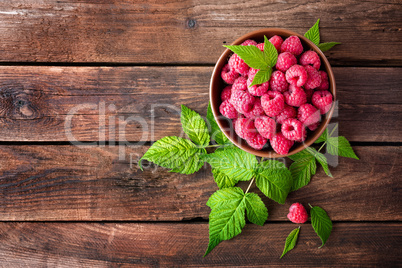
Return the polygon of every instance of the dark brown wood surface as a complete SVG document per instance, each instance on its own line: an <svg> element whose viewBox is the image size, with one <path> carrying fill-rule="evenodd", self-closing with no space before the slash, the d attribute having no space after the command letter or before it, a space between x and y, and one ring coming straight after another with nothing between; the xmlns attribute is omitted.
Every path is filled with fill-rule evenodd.
<svg viewBox="0 0 402 268"><path fill-rule="evenodd" d="M402 267L400 252L402 241L401 159L402 155L401 85L402 69L402 4L398 0L362 1L292 1L186 0L181 1L77 0L3 0L0 6L0 267L196 267L239 266L278 267ZM145 162L145 171L138 169L138 160L155 140L168 135L184 135L180 130L179 107L182 103L205 116L208 99L209 80L215 63L224 49L222 45L232 43L237 37L254 30L271 27L279 27L303 33L319 18L322 42L337 41L343 43L326 53L336 77L338 109L332 122L339 122L339 134L348 137L360 159L331 159L333 178L327 177L321 167L308 186L290 194L284 206L264 197L254 185L250 190L259 193L269 210L268 220L263 227L247 224L241 235L223 242L206 257L202 257L208 245L208 208L205 204L211 194L218 189L207 165L194 175L178 175ZM320 241L309 223L302 225L297 247L280 260L286 237L296 226L285 218L289 207L294 202L322 206L334 222L333 231L326 245L319 250ZM69 143L74 140L94 144L79 147ZM248 183L239 183L245 189Z"/></svg>

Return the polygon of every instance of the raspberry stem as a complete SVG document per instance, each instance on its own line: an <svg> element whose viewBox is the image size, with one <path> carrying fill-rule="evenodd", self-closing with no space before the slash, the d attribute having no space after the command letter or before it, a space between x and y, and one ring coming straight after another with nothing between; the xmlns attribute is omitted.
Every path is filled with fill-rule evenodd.
<svg viewBox="0 0 402 268"><path fill-rule="evenodd" d="M255 178L253 178L250 183L245 193L246 194L247 194L250 188L253 183Z"/></svg>

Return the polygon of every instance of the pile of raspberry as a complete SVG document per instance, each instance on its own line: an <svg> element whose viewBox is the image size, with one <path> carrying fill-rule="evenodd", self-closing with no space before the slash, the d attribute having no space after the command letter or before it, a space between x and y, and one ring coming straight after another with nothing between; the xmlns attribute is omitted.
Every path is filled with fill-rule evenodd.
<svg viewBox="0 0 402 268"><path fill-rule="evenodd" d="M245 139L250 146L257 150L265 149L270 145L277 154L286 155L295 142L303 142L306 138L308 130L313 131L317 129L322 115L326 114L332 106L333 98L329 90L328 75L324 70L320 70L321 62L319 55L313 50L304 51L301 41L298 36L291 36L284 40L279 36L275 35L269 39L278 51L278 59L269 81L262 84L250 86L258 70L249 67L237 54L233 54L221 71L221 77L227 85L222 91L221 96L222 103L219 108L221 114L232 120L235 132L240 138ZM253 45L263 51L265 43L258 43L253 40L247 40L240 45Z"/></svg>

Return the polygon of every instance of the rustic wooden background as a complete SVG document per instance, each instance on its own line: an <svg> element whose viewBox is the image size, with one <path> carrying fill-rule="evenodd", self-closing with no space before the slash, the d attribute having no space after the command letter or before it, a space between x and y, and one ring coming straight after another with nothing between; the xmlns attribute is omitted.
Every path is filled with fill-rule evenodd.
<svg viewBox="0 0 402 268"><path fill-rule="evenodd" d="M160 267L169 266L336 266L393 267L402 266L401 248L402 244L401 174L402 50L402 3L396 0L360 1L321 1L291 0L284 1L192 0L173 1L79 0L2 0L0 6L0 266L5 267L114 267L124 265ZM208 84L214 64L223 50L222 46L250 31L268 27L280 27L304 33L317 19L321 18L321 37L324 42L338 41L343 43L326 53L334 69L338 88L340 134L348 137L361 160L341 159L338 168L332 168L333 178L326 177L321 168L308 186L291 194L284 207L264 198L271 216L263 227L248 224L237 238L222 243L206 257L202 257L208 243L208 207L204 204L217 187L208 168L189 176L173 174L161 168L140 171L136 163L153 141L167 135L181 135L178 108L183 104L205 115L208 101ZM297 247L280 260L285 238L295 225L286 220L287 207L294 202L309 203L323 207L334 221L333 232L324 248L318 249L320 242L309 224L302 227ZM93 144L80 147L71 145L65 131L65 123L69 117L75 139ZM119 147L113 145L113 139L129 141L124 160L119 159ZM124 120L131 116L144 118L144 122L134 120L126 124ZM74 107L82 107L72 116L68 115Z"/></svg>

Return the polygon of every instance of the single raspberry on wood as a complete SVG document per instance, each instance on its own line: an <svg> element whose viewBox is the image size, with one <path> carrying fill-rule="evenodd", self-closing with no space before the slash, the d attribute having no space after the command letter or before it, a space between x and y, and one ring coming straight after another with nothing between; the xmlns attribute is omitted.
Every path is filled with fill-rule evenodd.
<svg viewBox="0 0 402 268"><path fill-rule="evenodd" d="M235 80L239 77L239 75L235 70L231 70L228 63L222 69L221 74L221 78L228 84L233 84Z"/></svg>
<svg viewBox="0 0 402 268"><path fill-rule="evenodd" d="M328 76L326 72L321 70L319 71L321 78L321 82L320 86L315 90L327 90L329 89L329 85Z"/></svg>
<svg viewBox="0 0 402 268"><path fill-rule="evenodd" d="M289 118L289 119L284 120L282 125L281 127L281 131L284 137L290 140L297 141L301 142L305 140L306 135L306 131L305 127L302 122L298 120L293 118Z"/></svg>
<svg viewBox="0 0 402 268"><path fill-rule="evenodd" d="M234 106L228 101L230 100L224 100L226 101L222 102L219 108L220 113L224 116L230 119L233 119L238 117L238 113Z"/></svg>
<svg viewBox="0 0 402 268"><path fill-rule="evenodd" d="M272 36L269 40L274 46L278 52L279 53L281 48L282 42L283 44L283 39L279 36L277 35L273 35L275 36Z"/></svg>
<svg viewBox="0 0 402 268"><path fill-rule="evenodd" d="M274 91L269 91L261 97L261 104L263 108L266 115L272 117L276 116L277 115L283 110L284 106L284 97L281 93Z"/></svg>
<svg viewBox="0 0 402 268"><path fill-rule="evenodd" d="M276 134L270 141L271 146L275 152L281 155L286 155L289 151L292 146L293 146L294 142L289 140L285 138L281 132L280 132Z"/></svg>
<svg viewBox="0 0 402 268"><path fill-rule="evenodd" d="M245 63L243 59L240 58L237 54L233 54L229 59L229 61L228 63L231 70L235 70L238 73L242 75L247 75L247 74L249 70L249 66Z"/></svg>
<svg viewBox="0 0 402 268"><path fill-rule="evenodd" d="M237 118L235 122L235 131L236 133L239 137L247 140L253 138L257 133L257 132L254 125L254 121L250 119L246 118Z"/></svg>
<svg viewBox="0 0 402 268"><path fill-rule="evenodd" d="M247 79L243 76L241 76L237 78L234 82L232 86L232 90L234 91L235 90L243 90L243 91L247 90L248 86L247 88Z"/></svg>
<svg viewBox="0 0 402 268"><path fill-rule="evenodd" d="M303 51L303 47L299 37L295 36L291 36L284 40L284 41L281 46L281 52L289 52L296 56L300 55Z"/></svg>
<svg viewBox="0 0 402 268"><path fill-rule="evenodd" d="M255 102L252 109L249 111L244 113L244 116L247 118L254 119L260 116L265 115L264 111L261 104L261 101L258 97L255 101Z"/></svg>
<svg viewBox="0 0 402 268"><path fill-rule="evenodd" d="M307 102L307 97L305 92L301 87L293 86L295 85L290 85L289 88L289 90L282 95L284 95L286 104L291 105L289 106L299 107L303 104Z"/></svg>
<svg viewBox="0 0 402 268"><path fill-rule="evenodd" d="M320 111L312 105L307 103L302 105L298 108L298 117L297 115L298 120L304 124L305 126L309 126L315 124L319 122L321 118Z"/></svg>
<svg viewBox="0 0 402 268"><path fill-rule="evenodd" d="M276 65L276 69L282 71L282 72L286 72L290 67L296 64L297 64L297 60L295 56L289 52L283 52L278 55L278 57Z"/></svg>
<svg viewBox="0 0 402 268"><path fill-rule="evenodd" d="M275 119L278 124L282 124L284 120L288 119L289 118L295 118L297 114L297 113L294 107L287 105L285 105L285 106L281 113L276 116Z"/></svg>
<svg viewBox="0 0 402 268"><path fill-rule="evenodd" d="M313 105L319 109L321 114L323 114L327 113L330 109L332 105L332 94L328 91L315 91L312 97L312 101Z"/></svg>
<svg viewBox="0 0 402 268"><path fill-rule="evenodd" d="M232 88L233 87L229 85L225 87L222 91L221 96L221 100L224 101L230 99Z"/></svg>
<svg viewBox="0 0 402 268"><path fill-rule="evenodd" d="M278 70L277 70L273 72L269 81L270 86L271 90L281 92L281 93L285 92L288 88L289 85L287 81L284 73Z"/></svg>
<svg viewBox="0 0 402 268"><path fill-rule="evenodd" d="M306 82L304 86L305 89L314 89L320 86L321 82L321 76L319 72L313 67L309 65L306 65L305 68L308 75L307 81Z"/></svg>
<svg viewBox="0 0 402 268"><path fill-rule="evenodd" d="M276 133L276 121L271 118L267 116L261 116L257 118L256 118L254 123L257 130L261 135L263 137L267 139L271 139Z"/></svg>
<svg viewBox="0 0 402 268"><path fill-rule="evenodd" d="M306 210L302 204L298 203L295 203L290 206L288 215L287 216L287 217L291 222L300 224L305 223L308 219L308 215Z"/></svg>
<svg viewBox="0 0 402 268"><path fill-rule="evenodd" d="M310 65L314 67L317 70L319 70L321 63L320 57L318 55L315 51L310 50L305 52L300 56L299 60L299 64L303 65L304 66Z"/></svg>
<svg viewBox="0 0 402 268"><path fill-rule="evenodd" d="M247 139L246 140L249 145L253 148L257 150L259 150L263 149L263 148L267 142L267 139L263 137L263 136L258 133L256 135L251 138Z"/></svg>
<svg viewBox="0 0 402 268"><path fill-rule="evenodd" d="M300 87L302 87L306 82L308 78L308 75L306 70L303 66L299 65L293 65L287 70L285 74L287 82L290 84Z"/></svg>
<svg viewBox="0 0 402 268"><path fill-rule="evenodd" d="M237 90L232 90L231 96L229 100L230 102L235 108L239 113L245 113L251 110L255 102L255 98L247 91Z"/></svg>

